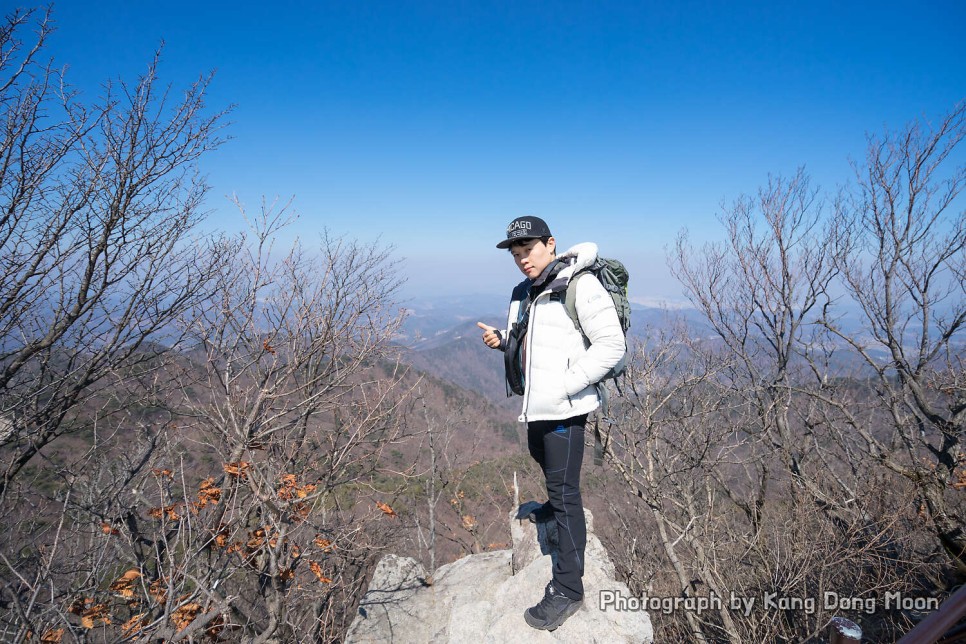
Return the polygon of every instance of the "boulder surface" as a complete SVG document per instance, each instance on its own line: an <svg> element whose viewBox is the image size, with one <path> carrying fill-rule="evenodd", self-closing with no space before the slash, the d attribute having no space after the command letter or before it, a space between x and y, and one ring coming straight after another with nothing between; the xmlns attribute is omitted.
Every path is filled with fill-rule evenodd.
<svg viewBox="0 0 966 644"><path fill-rule="evenodd" d="M380 561L345 640L349 643L510 642L649 643L653 641L652 627L647 612L619 612L610 607L603 611L600 606L600 591L611 590L630 598L628 587L615 578L614 565L594 532L591 513L587 511L587 544L585 552L584 603L578 611L553 632L535 630L524 622L523 611L539 602L551 577L552 543L546 543L546 532L525 518L517 520L518 510L510 515L513 549L470 555L438 569L431 582L425 570L413 559L389 554Z"/></svg>

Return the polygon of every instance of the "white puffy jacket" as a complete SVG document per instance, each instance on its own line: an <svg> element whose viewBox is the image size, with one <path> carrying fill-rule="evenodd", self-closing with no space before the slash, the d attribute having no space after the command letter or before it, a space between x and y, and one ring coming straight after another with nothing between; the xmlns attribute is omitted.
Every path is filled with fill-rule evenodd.
<svg viewBox="0 0 966 644"><path fill-rule="evenodd" d="M528 331L525 338L524 391L520 421L559 420L589 413L600 405L596 384L625 354L625 338L612 299L596 277L588 273L576 280L575 304L580 325L589 342L589 347L566 311L563 301L564 292L571 277L595 261L598 249L596 244L582 242L556 257L568 263L536 298L531 305ZM512 299L508 314L508 329L521 318L523 301Z"/></svg>

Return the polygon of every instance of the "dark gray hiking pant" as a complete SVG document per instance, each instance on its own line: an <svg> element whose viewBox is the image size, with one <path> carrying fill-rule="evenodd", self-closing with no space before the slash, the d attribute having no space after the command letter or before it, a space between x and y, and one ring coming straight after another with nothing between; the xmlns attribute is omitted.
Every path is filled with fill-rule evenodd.
<svg viewBox="0 0 966 644"><path fill-rule="evenodd" d="M586 541L586 526L580 491L580 474L584 448L584 438L586 415L563 420L531 422L527 424L529 452L544 472L549 502L553 510L558 530L559 552L553 567L553 580L555 588L572 599L582 599L584 591L582 581L584 569L584 553Z"/></svg>

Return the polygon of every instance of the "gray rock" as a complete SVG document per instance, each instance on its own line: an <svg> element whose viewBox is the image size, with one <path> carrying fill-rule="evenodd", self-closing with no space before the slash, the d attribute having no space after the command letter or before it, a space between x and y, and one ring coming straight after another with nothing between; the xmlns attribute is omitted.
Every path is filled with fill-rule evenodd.
<svg viewBox="0 0 966 644"><path fill-rule="evenodd" d="M585 600L580 610L553 632L539 631L527 626L523 612L542 598L545 586L551 577L551 557L546 554L551 544L541 543L539 537L547 533L529 520L517 520L515 511L510 515L513 549L467 556L437 570L432 585L428 585L426 571L413 559L391 555L384 557L377 566L368 590L347 635L346 643L356 643L503 642L649 643L653 641L652 627L647 612L600 611L599 591L611 589L629 597L630 593L626 585L615 579L614 566L592 528L592 515L587 511L588 537L585 555Z"/></svg>

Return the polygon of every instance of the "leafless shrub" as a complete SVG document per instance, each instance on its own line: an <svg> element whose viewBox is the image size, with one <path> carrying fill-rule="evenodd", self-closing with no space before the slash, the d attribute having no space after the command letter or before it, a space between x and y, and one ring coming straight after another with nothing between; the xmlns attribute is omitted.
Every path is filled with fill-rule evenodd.
<svg viewBox="0 0 966 644"><path fill-rule="evenodd" d="M816 469L812 488L805 488L783 466L785 461L755 429L757 408L730 388L730 356L719 348L689 337L683 327L678 335L653 333L633 364L623 396L614 407L615 424L608 435L607 461L620 477L608 483L605 492L618 527L607 534L607 542L625 580L637 594L660 598L720 598L705 611L651 611L661 638L685 641L805 641L818 636L832 615L847 615L863 625L867 632L891 639L909 618L898 611L886 611L881 601L886 592L923 595L923 587L935 581L939 568L922 535L922 522L907 503L914 493L911 486L887 487L881 470L866 469L826 476ZM798 394L790 399L789 418L800 418L813 401ZM838 597L865 601L860 608L825 608L825 601ZM803 442L825 439L823 432L793 423ZM827 512L814 493L851 508L848 513ZM845 499L838 477L848 482L853 496ZM872 610L866 610L869 601L877 602Z"/></svg>
<svg viewBox="0 0 966 644"><path fill-rule="evenodd" d="M86 107L66 89L57 70L37 63L49 32L49 16L13 12L0 32L3 126L0 153L0 383L0 504L7 529L0 538L0 639L17 641L175 641L224 638L252 641L339 641L350 620L374 559L399 521L387 502L396 483L381 473L385 447L404 438L403 407L408 395L389 344L401 318L392 297L400 281L388 250L322 235L318 250L277 251L275 239L287 220L286 210L266 206L252 222L252 235L204 242L194 237L206 188L193 169L200 154L218 145L222 114L206 115L204 97L208 79L200 80L177 102L157 85L155 61L137 84L108 86L103 105ZM39 31L35 48L24 50L19 36L36 17Z"/></svg>
<svg viewBox="0 0 966 644"><path fill-rule="evenodd" d="M99 104L85 104L56 67L42 57L52 29L50 13L12 11L0 28L0 342L0 415L4 420L0 449L0 511L7 527L0 541L5 562L0 582L3 610L0 626L4 638L42 637L52 615L68 615L67 589L55 581L62 563L78 553L84 530L76 525L72 507L86 500L74 483L102 446L116 439L119 427L131 420L130 406L147 406L158 396L156 374L164 363L164 355L178 346L177 320L209 295L226 250L221 240L204 241L195 233L207 187L195 170L200 155L220 145L224 112L212 112L204 105L209 78L201 78L177 98L157 83L157 57L136 84L108 83ZM93 575L86 563L77 562L78 575ZM35 40L23 40L33 25ZM155 436L146 442L149 453Z"/></svg>
<svg viewBox="0 0 966 644"><path fill-rule="evenodd" d="M864 163L856 166L857 184L843 193L837 207L834 259L846 291L861 311L861 330L848 330L834 310L827 311L821 323L846 344L874 375L876 406L887 423L888 431L877 433L852 415L852 408L830 395L823 398L862 439L860 447L867 458L915 483L939 541L960 568L966 572L966 536L964 532L962 439L966 423L963 353L966 318L966 218L960 197L966 178L966 164L955 165L966 130L966 103L959 104L932 129L916 123L899 132L871 138Z"/></svg>
<svg viewBox="0 0 966 644"><path fill-rule="evenodd" d="M607 458L634 503L611 503L625 529L613 537L621 570L636 591L658 597L722 597L725 605L699 613L683 610L660 616L662 637L685 641L804 641L819 636L832 615L849 614L874 637L888 640L905 631L917 616L882 604L887 593L925 597L943 594L948 581L930 528L954 563L963 564L961 420L966 412L961 364L966 220L956 206L966 171L948 165L964 134L964 106L957 107L928 133L914 125L901 133L872 140L857 188L845 192L830 214L802 171L789 180L771 179L755 198L741 198L721 214L727 241L695 251L682 234L673 253L672 268L715 334L699 342L686 333L652 336L639 350L610 435ZM732 594L756 599L756 610L738 611L726 601ZM848 297L860 308L859 325L847 320ZM825 602L844 597L846 605Z"/></svg>

